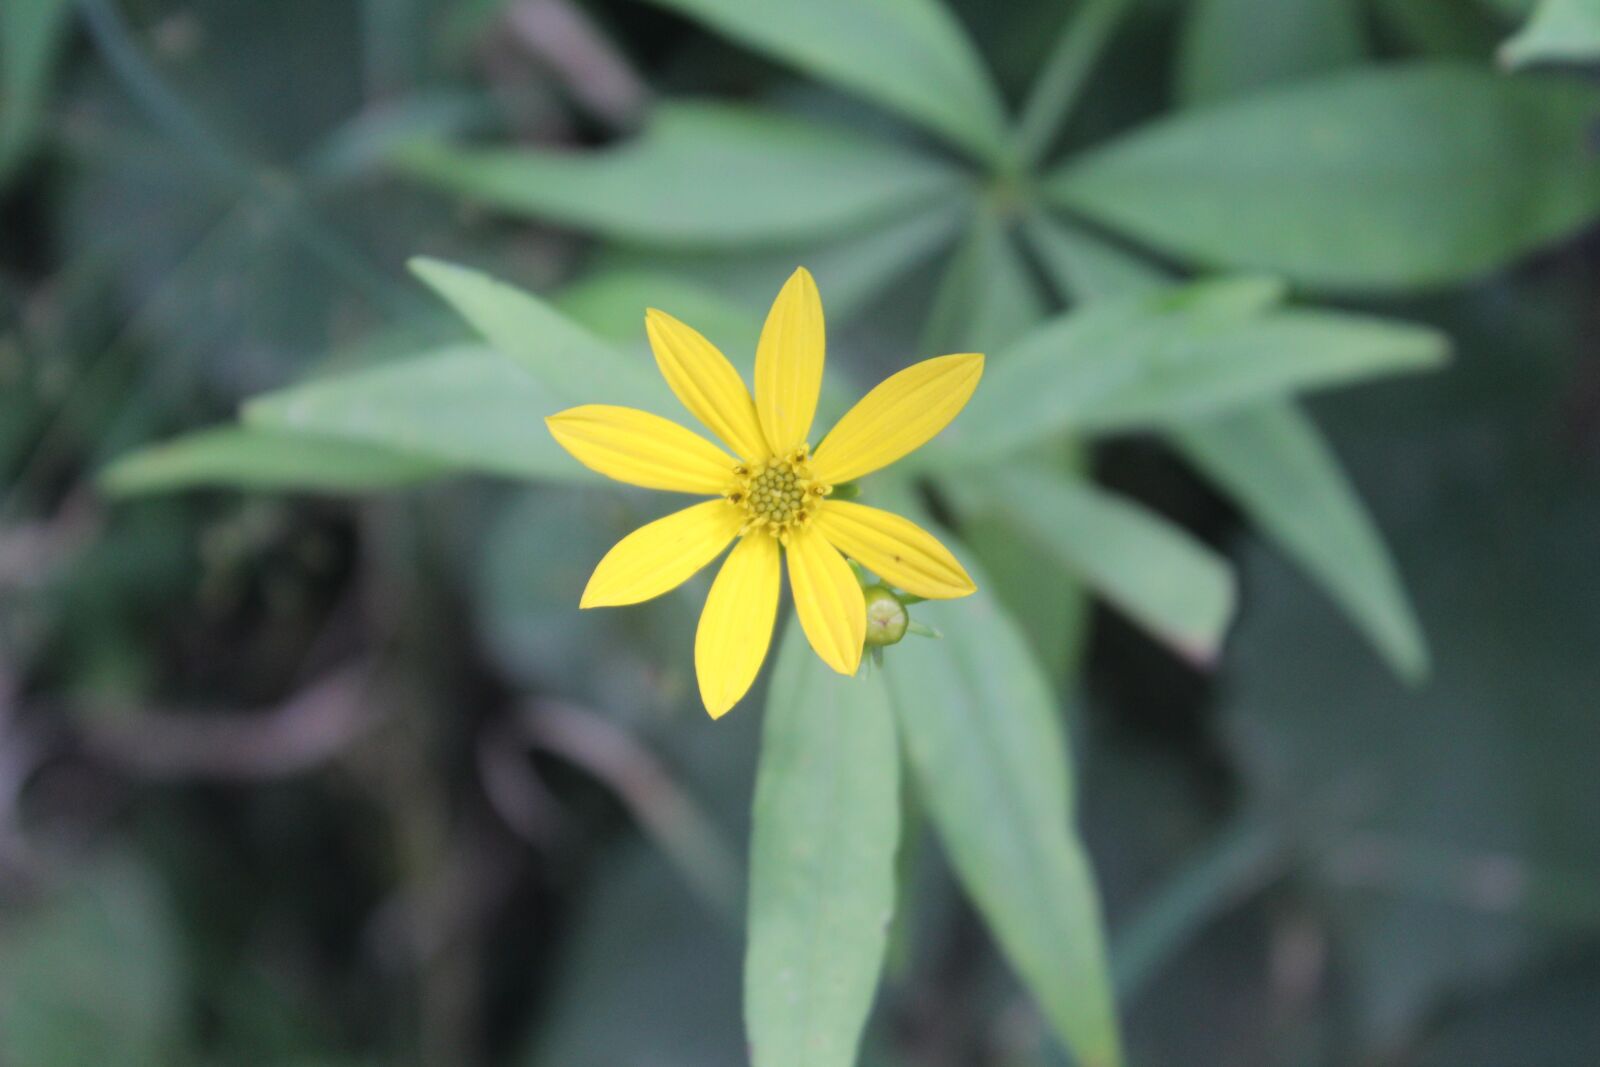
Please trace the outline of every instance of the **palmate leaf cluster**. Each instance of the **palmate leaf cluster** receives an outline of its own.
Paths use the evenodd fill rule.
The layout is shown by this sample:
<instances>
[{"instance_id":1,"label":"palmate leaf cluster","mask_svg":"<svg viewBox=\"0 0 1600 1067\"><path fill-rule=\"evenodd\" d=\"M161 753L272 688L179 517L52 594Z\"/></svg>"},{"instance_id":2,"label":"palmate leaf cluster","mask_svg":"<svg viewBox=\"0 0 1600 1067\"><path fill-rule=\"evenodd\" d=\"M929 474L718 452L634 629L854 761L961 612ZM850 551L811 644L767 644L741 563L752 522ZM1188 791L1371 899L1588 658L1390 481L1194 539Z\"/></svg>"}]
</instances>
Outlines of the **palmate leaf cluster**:
<instances>
[{"instance_id":1,"label":"palmate leaf cluster","mask_svg":"<svg viewBox=\"0 0 1600 1067\"><path fill-rule=\"evenodd\" d=\"M1330 447L1297 400L1302 394L1441 366L1449 341L1435 330L1349 305L1465 284L1570 235L1600 215L1600 176L1587 140L1596 95L1572 78L1436 57L1370 63L1347 5L1310 0L1281 4L1281 49L1242 49L1239 20L1260 18L1260 4L1203 2L1186 24L1177 110L1107 137L1075 134L1068 109L1125 4L1088 1L1072 14L1032 96L1010 109L964 30L935 0L786 4L729 0L660 0L660 5L878 108L883 121L849 122L781 102L660 101L639 134L596 150L472 146L455 139L407 138L385 154L394 173L498 214L592 234L606 245L590 278L546 299L438 259L416 260L414 272L470 324L470 336L261 395L245 405L239 425L206 430L122 457L105 471L104 485L127 495L206 485L364 493L476 473L555 484L589 480L548 438L541 416L575 403L605 401L676 412L643 350L615 326L620 310L656 304L698 324L734 358L749 358L749 309L797 262L813 269L830 304L864 319L901 278L934 263L941 277L920 349L896 361L969 348L989 352L991 372L971 407L916 467L864 487L917 513L931 501L983 572L980 597L926 612L946 640L894 649L883 675L849 688L822 675L788 643L773 672L757 801L746 1005L758 1063L849 1063L882 961L896 885L886 866L902 821L898 754L965 887L1061 1038L1091 1064L1116 1061L1118 1041L1094 891L1069 816L1073 781L1055 698L1086 596L1096 596L1190 662L1214 661L1237 609L1238 583L1227 559L1183 528L1088 476L1092 443L1130 433L1156 436L1233 502L1280 552L1314 578L1399 676L1418 681L1428 673L1428 649L1388 551ZM1518 67L1581 57L1582 0L1546 0L1502 54Z\"/></svg>"}]
</instances>

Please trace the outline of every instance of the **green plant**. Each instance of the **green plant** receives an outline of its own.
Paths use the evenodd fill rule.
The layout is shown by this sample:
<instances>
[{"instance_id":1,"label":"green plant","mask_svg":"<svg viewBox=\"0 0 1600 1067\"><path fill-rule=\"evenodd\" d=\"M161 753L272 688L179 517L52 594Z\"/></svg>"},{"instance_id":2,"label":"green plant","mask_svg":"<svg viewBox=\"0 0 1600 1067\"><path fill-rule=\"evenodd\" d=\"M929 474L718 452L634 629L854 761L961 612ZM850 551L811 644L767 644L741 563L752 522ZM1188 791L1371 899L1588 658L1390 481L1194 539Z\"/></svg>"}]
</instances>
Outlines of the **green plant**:
<instances>
[{"instance_id":1,"label":"green plant","mask_svg":"<svg viewBox=\"0 0 1600 1067\"><path fill-rule=\"evenodd\" d=\"M1426 648L1387 553L1319 432L1291 398L1309 390L1438 365L1446 347L1435 331L1351 311L1289 306L1289 295L1386 295L1461 283L1570 232L1600 213L1600 176L1583 144L1593 98L1578 86L1435 60L1367 67L1343 5L1283 5L1328 13L1345 31L1302 35L1312 79L1283 87L1231 30L1246 4L1208 3L1188 26L1183 109L1081 152L1062 131L1125 4L1087 2L1069 20L1014 123L959 25L933 3L783 5L687 0L665 4L894 113L957 153L956 160L906 130L871 133L761 105L662 103L639 139L600 152L476 148L414 140L393 157L403 173L500 210L585 230L626 251L553 304L435 260L416 269L475 329L479 339L256 399L242 423L126 457L107 472L106 485L126 493L214 483L359 491L472 470L557 483L578 480L539 422L561 406L603 398L672 409L641 358L593 335L619 335L614 307L696 301L740 322L742 293L803 261L834 304L862 311L919 263L942 260L923 348L988 351L993 369L967 415L922 463L869 484L871 494L919 514L933 501L982 565L979 598L926 610L946 638L891 649L882 678L844 685L797 658L792 632L773 675L758 789L746 1010L760 1062L780 1063L816 1042L822 1062L849 1062L885 949L875 930L894 895L885 867L899 830L897 730L922 800L970 894L1062 1037L1088 1062L1115 1063L1118 1047L1093 885L1068 819L1071 777L1053 689L1068 678L1087 593L1100 595L1188 660L1214 659L1236 606L1232 570L1218 554L1142 505L1093 484L1085 451L1101 437L1144 431L1165 439L1323 585L1397 672L1415 681L1427 672ZM814 1016L788 1011L793 983L830 994ZM837 947L796 975L781 964L820 942ZM815 878L823 893L789 901L781 888L795 878ZM847 841L815 812L856 811ZM1225 274L1184 283L1173 270ZM715 336L730 353L754 348Z\"/></svg>"}]
</instances>

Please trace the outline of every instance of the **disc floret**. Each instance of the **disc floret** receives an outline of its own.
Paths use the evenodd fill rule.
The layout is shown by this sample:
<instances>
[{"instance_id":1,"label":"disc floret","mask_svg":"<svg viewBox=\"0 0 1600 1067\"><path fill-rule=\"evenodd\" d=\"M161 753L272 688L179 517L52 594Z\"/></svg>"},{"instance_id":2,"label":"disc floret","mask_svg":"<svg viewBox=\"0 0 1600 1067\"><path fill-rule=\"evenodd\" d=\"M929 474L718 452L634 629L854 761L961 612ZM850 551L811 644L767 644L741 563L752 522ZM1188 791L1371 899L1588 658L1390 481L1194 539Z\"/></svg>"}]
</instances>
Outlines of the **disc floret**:
<instances>
[{"instance_id":1,"label":"disc floret","mask_svg":"<svg viewBox=\"0 0 1600 1067\"><path fill-rule=\"evenodd\" d=\"M735 483L726 496L730 502L744 509L746 518L741 534L757 530L764 530L785 544L791 532L807 524L821 501L832 492L832 486L815 480L809 469L810 455L809 446L801 446L788 455L736 466L733 471Z\"/></svg>"}]
</instances>

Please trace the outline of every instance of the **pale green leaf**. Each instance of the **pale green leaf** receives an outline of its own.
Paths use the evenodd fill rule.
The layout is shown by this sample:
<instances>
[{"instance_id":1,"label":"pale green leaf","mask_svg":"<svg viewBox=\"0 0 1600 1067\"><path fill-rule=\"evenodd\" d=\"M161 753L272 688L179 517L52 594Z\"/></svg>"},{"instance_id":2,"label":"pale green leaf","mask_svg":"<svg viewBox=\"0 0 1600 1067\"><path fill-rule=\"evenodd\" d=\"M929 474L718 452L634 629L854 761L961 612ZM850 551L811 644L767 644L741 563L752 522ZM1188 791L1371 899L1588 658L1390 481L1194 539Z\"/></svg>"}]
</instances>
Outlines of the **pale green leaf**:
<instances>
[{"instance_id":1,"label":"pale green leaf","mask_svg":"<svg viewBox=\"0 0 1600 1067\"><path fill-rule=\"evenodd\" d=\"M197 488L226 487L256 490L288 489L338 493L395 488L428 480L449 472L447 465L364 443L263 428L229 426L203 430L143 448L119 458L99 474L99 485L113 495L131 495Z\"/></svg>"},{"instance_id":2,"label":"pale green leaf","mask_svg":"<svg viewBox=\"0 0 1600 1067\"><path fill-rule=\"evenodd\" d=\"M654 306L693 326L710 340L751 380L756 347L766 308L755 302L743 305L716 288L679 273L644 268L594 269L552 297L562 313L617 347L640 346L646 342L645 310ZM775 295L780 286L774 285L768 299Z\"/></svg>"},{"instance_id":3,"label":"pale green leaf","mask_svg":"<svg viewBox=\"0 0 1600 1067\"><path fill-rule=\"evenodd\" d=\"M1100 434L1222 412L1259 400L1437 366L1447 355L1446 341L1436 331L1404 323L1339 312L1286 309L1251 315L1252 306L1274 298L1269 288L1225 290L1229 298L1243 301L1238 309L1196 297L1216 287L1202 284L1119 300L1102 300L1048 322L1001 356L960 419L946 432L943 445L971 459L1006 454L1066 428Z\"/></svg>"},{"instance_id":4,"label":"pale green leaf","mask_svg":"<svg viewBox=\"0 0 1600 1067\"><path fill-rule=\"evenodd\" d=\"M1087 586L1181 655L1198 665L1213 662L1236 606L1236 585L1231 568L1224 558L1179 527L1132 500L1097 487L1093 483L1022 466L950 480L962 512L1007 516L1027 540L1079 576Z\"/></svg>"},{"instance_id":5,"label":"pale green leaf","mask_svg":"<svg viewBox=\"0 0 1600 1067\"><path fill-rule=\"evenodd\" d=\"M921 350L928 354L955 351L995 353L1037 324L1045 314L1044 298L1012 236L994 210L980 209L965 240L950 259L935 299ZM963 523L962 533L1003 603L1023 627L1049 677L1058 683L1066 678L1087 635L1088 601L1077 578L1045 553L1017 537L1005 516L973 516ZM1032 451L1039 464L1068 471L1076 467L1078 449L1069 441L1046 441Z\"/></svg>"},{"instance_id":6,"label":"pale green leaf","mask_svg":"<svg viewBox=\"0 0 1600 1067\"><path fill-rule=\"evenodd\" d=\"M1459 282L1508 264L1525 253L1575 232L1600 213L1600 164L1587 137L1595 100L1585 87L1557 80L1509 79L1466 66L1422 63L1356 71L1170 117L1074 160L1044 183L1048 199L1198 264L1279 272L1310 285L1349 290L1405 289Z\"/></svg>"},{"instance_id":7,"label":"pale green leaf","mask_svg":"<svg viewBox=\"0 0 1600 1067\"><path fill-rule=\"evenodd\" d=\"M790 624L775 667L766 710L753 811L748 945L744 976L746 1025L755 1067L852 1067L883 967L889 922L895 901L895 861L899 829L899 753L893 716L881 675L869 669L854 679L836 674L814 655L798 625Z\"/></svg>"},{"instance_id":8,"label":"pale green leaf","mask_svg":"<svg viewBox=\"0 0 1600 1067\"><path fill-rule=\"evenodd\" d=\"M1178 74L1179 95L1189 105L1251 94L1267 86L1326 73L1359 63L1363 54L1361 11L1356 0L1210 0L1195 0L1188 12L1180 40Z\"/></svg>"},{"instance_id":9,"label":"pale green leaf","mask_svg":"<svg viewBox=\"0 0 1600 1067\"><path fill-rule=\"evenodd\" d=\"M555 443L544 424L544 417L568 406L568 402L520 367L487 347L462 345L333 378L306 383L260 397L247 404L243 416L250 426L358 442L473 470L521 478L586 481L596 478Z\"/></svg>"},{"instance_id":10,"label":"pale green leaf","mask_svg":"<svg viewBox=\"0 0 1600 1067\"><path fill-rule=\"evenodd\" d=\"M1003 155L1006 122L1000 96L964 30L940 0L808 0L803 4L778 0L653 0L655 4L680 12L748 46L770 54L822 80L831 81L931 129L982 158L995 161Z\"/></svg>"},{"instance_id":11,"label":"pale green leaf","mask_svg":"<svg viewBox=\"0 0 1600 1067\"><path fill-rule=\"evenodd\" d=\"M1366 510L1316 426L1296 404L1269 399L1216 417L1179 424L1169 434L1176 447L1241 507L1252 522L1302 564L1363 631L1402 677L1416 680L1428 671L1425 641L1388 552ZM1116 249L1081 245L1067 229L1051 222L1037 233L1055 254L1042 256L1047 270L1078 299L1087 300L1122 292L1137 293L1162 285L1164 274ZM1052 241L1052 230L1072 240Z\"/></svg>"},{"instance_id":12,"label":"pale green leaf","mask_svg":"<svg viewBox=\"0 0 1600 1067\"><path fill-rule=\"evenodd\" d=\"M0 6L0 182L27 151L38 129L46 99L48 82L64 38L72 6L69 0L5 0Z\"/></svg>"},{"instance_id":13,"label":"pale green leaf","mask_svg":"<svg viewBox=\"0 0 1600 1067\"><path fill-rule=\"evenodd\" d=\"M1525 26L1502 46L1499 54L1501 61L1512 69L1538 63L1592 63L1600 60L1600 0L1543 0Z\"/></svg>"},{"instance_id":14,"label":"pale green leaf","mask_svg":"<svg viewBox=\"0 0 1600 1067\"><path fill-rule=\"evenodd\" d=\"M960 600L918 606L915 614L944 633L942 641L911 637L886 651L884 672L921 797L956 872L1006 956L1040 1004L1044 1014L1083 1067L1114 1067L1121 1062L1120 1040L1105 953L1098 895L1085 852L1072 827L1072 799L1066 742L1049 684L1040 674L1021 635L985 590L985 578L978 576L979 593Z\"/></svg>"},{"instance_id":15,"label":"pale green leaf","mask_svg":"<svg viewBox=\"0 0 1600 1067\"><path fill-rule=\"evenodd\" d=\"M601 150L533 148L481 149L419 139L396 154L396 164L407 172L447 190L515 214L589 230L616 240L684 247L733 247L816 238L857 230L933 202L961 185L963 177L951 166L890 143L780 113L739 105L704 103L661 104L647 130L633 140Z\"/></svg>"},{"instance_id":16,"label":"pale green leaf","mask_svg":"<svg viewBox=\"0 0 1600 1067\"><path fill-rule=\"evenodd\" d=\"M817 240L798 240L785 246L735 253L723 251L693 252L609 246L596 251L595 266L612 270L646 270L688 278L755 309L763 318L771 301L797 265L805 265L816 278L830 325L855 316L910 270L953 241L970 216L971 207L965 190L956 190L928 207L865 232Z\"/></svg>"},{"instance_id":17,"label":"pale green leaf","mask_svg":"<svg viewBox=\"0 0 1600 1067\"><path fill-rule=\"evenodd\" d=\"M1173 443L1208 478L1226 491L1256 524L1314 576L1401 676L1415 682L1427 675L1428 659L1424 638L1387 548L1332 452L1311 421L1296 406L1274 402L1216 418L1173 426L1168 434Z\"/></svg>"},{"instance_id":18,"label":"pale green leaf","mask_svg":"<svg viewBox=\"0 0 1600 1067\"><path fill-rule=\"evenodd\" d=\"M552 396L566 400L567 405L586 403L616 403L658 409L672 400L664 382L647 360L628 358L538 297L479 272L441 261L421 257L411 260L411 269L438 293L478 332L485 342L526 370ZM645 309L642 305L637 311L642 321Z\"/></svg>"}]
</instances>

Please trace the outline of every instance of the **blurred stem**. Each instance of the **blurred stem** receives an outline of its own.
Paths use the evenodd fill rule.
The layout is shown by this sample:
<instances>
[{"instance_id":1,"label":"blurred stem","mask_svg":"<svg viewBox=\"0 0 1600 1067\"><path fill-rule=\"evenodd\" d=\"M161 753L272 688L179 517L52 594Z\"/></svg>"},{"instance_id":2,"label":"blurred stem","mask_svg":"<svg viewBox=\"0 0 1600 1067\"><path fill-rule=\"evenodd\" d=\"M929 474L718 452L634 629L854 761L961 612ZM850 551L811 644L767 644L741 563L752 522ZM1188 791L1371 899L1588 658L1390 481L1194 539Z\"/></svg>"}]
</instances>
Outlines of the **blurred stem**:
<instances>
[{"instance_id":1,"label":"blurred stem","mask_svg":"<svg viewBox=\"0 0 1600 1067\"><path fill-rule=\"evenodd\" d=\"M1112 965L1119 1001L1126 1003L1137 997L1155 975L1211 921L1269 880L1283 859L1282 839L1269 824L1256 818L1241 818L1225 829L1205 851L1161 887L1136 915L1112 937Z\"/></svg>"},{"instance_id":2,"label":"blurred stem","mask_svg":"<svg viewBox=\"0 0 1600 1067\"><path fill-rule=\"evenodd\" d=\"M1035 81L1015 129L1012 153L1020 171L1029 171L1039 163L1073 108L1103 48L1128 7L1128 0L1085 0L1064 24L1053 50Z\"/></svg>"}]
</instances>

